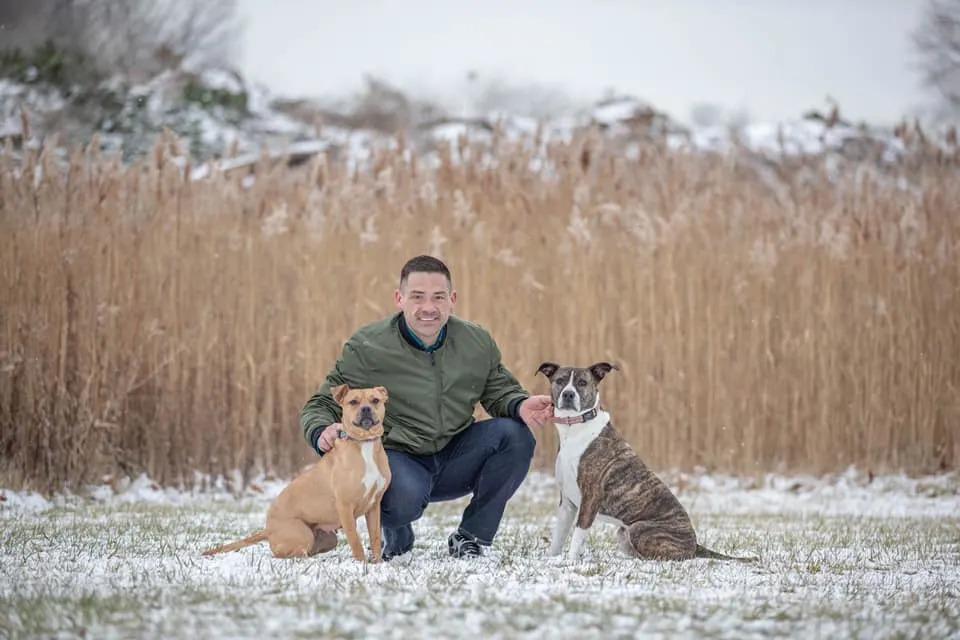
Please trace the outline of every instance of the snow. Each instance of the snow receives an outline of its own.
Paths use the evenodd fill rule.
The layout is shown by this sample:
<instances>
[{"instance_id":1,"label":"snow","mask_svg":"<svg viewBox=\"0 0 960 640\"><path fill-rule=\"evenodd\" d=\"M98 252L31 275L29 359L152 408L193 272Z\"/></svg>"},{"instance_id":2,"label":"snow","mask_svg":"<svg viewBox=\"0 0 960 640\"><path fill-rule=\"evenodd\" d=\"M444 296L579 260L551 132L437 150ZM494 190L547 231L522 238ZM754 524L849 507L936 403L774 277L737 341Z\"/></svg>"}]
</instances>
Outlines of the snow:
<instances>
[{"instance_id":1,"label":"snow","mask_svg":"<svg viewBox=\"0 0 960 640\"><path fill-rule=\"evenodd\" d=\"M641 115L655 112L652 106L642 101L627 97L623 97L599 103L592 111L592 118L596 123L610 126Z\"/></svg>"},{"instance_id":2,"label":"snow","mask_svg":"<svg viewBox=\"0 0 960 640\"><path fill-rule=\"evenodd\" d=\"M219 69L213 68L204 70L199 73L199 79L202 85L209 88L224 91L235 94L239 94L245 91L246 88L238 74L224 69Z\"/></svg>"},{"instance_id":3,"label":"snow","mask_svg":"<svg viewBox=\"0 0 960 640\"><path fill-rule=\"evenodd\" d=\"M616 554L613 527L597 525L590 533L588 558L576 564L544 556L558 493L552 476L532 472L509 505L495 544L479 561L459 561L446 556L445 536L456 527L467 499L433 504L415 525L418 537L413 553L380 566L354 563L344 542L332 553L299 561L274 560L264 544L207 559L198 554L206 547L242 537L262 526L267 506L285 485L281 480L259 477L243 487L238 473L229 478L195 477L203 491L162 488L148 478L121 479L46 498L30 492L0 491L0 603L0 629L35 636L145 637L434 637L588 638L625 637L898 636L949 637L960 632L960 477L957 473L919 478L891 475L874 477L852 470L824 477L767 474L751 477L675 472L662 474L691 514L701 542L721 551L761 556L757 565L698 560L681 563L637 561Z\"/></svg>"},{"instance_id":4,"label":"snow","mask_svg":"<svg viewBox=\"0 0 960 640\"><path fill-rule=\"evenodd\" d=\"M903 475L884 475L873 478L852 468L842 473L820 477L799 475L789 476L767 473L758 478L704 473L669 472L661 476L692 512L724 515L769 515L896 518L946 518L960 516L960 474L956 473L914 478ZM110 506L141 504L185 506L242 498L256 502L269 502L284 488L285 481L260 477L253 479L242 491L232 489L242 483L238 476L233 479L197 477L196 483L209 489L182 490L160 486L144 474L134 479L88 486L78 493L63 493L47 498L33 491L19 492L0 489L0 513L41 513L48 510L79 506L87 502ZM523 485L526 493L539 499L556 490L552 476L534 471Z\"/></svg>"},{"instance_id":5,"label":"snow","mask_svg":"<svg viewBox=\"0 0 960 640\"><path fill-rule=\"evenodd\" d=\"M904 141L888 128L849 124L841 119L814 115L776 122L755 122L736 127L714 126L685 127L650 104L631 95L602 100L587 109L575 110L539 120L501 110L468 114L430 126L413 123L409 138L430 163L437 144L458 144L461 139L487 150L503 139L534 147L530 167L547 175L553 170L546 143L569 142L577 135L599 126L603 138L622 147L627 158L639 155L638 141L663 141L668 148L693 153L747 152L771 162L799 156L822 156L836 168L840 161L865 161L894 166L924 146ZM303 111L286 111L263 86L247 83L236 73L223 69L210 69L191 73L165 71L143 83L128 87L119 75L102 83L100 89L123 101L123 110L101 119L101 142L105 149L123 149L132 157L148 151L160 130L169 127L191 138L189 145L201 163L235 148L240 154L255 155L303 141L327 145L324 150L335 151L353 167L363 168L371 159L375 148L393 143L394 135L371 130L317 125L322 103L303 99ZM48 126L63 126L72 113L69 97L54 88L0 78L0 138L19 135L21 106L30 113L36 142L49 135ZM246 95L246 111L216 105L204 106L182 101L183 84L190 80L210 89ZM925 139L949 155L957 151L956 143L948 141L948 131L928 129ZM88 125L79 120L71 126L74 143ZM208 170L197 171L196 180L211 174ZM498 135L490 135L489 126L496 126Z\"/></svg>"}]
</instances>

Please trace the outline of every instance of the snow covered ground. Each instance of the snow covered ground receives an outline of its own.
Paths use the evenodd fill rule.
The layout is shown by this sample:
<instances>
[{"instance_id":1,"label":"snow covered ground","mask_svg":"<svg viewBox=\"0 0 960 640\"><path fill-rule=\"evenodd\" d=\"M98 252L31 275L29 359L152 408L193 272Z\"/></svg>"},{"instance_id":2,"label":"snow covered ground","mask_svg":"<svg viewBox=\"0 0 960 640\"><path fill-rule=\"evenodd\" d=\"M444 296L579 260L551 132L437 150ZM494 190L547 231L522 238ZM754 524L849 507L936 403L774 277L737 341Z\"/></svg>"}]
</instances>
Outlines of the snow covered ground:
<instances>
[{"instance_id":1,"label":"snow covered ground","mask_svg":"<svg viewBox=\"0 0 960 640\"><path fill-rule=\"evenodd\" d=\"M960 474L914 479L897 476L872 477L852 471L827 478L768 476L749 478L674 473L665 477L691 513L701 541L719 551L760 556L756 565L700 560L681 563L635 561L616 554L613 528L598 524L591 535L591 554L575 566L544 557L557 491L552 476L533 473L511 503L493 550L480 560L461 561L448 558L444 544L467 500L432 505L416 527L418 538L413 554L384 565L363 566L353 562L343 541L333 553L307 560L273 560L265 544L209 559L199 556L203 548L243 536L261 527L268 502L284 486L278 481L257 481L235 497L220 483L203 492L163 490L145 478L45 500L39 495L0 490L0 637L378 637L605 638L630 637L960 637Z\"/></svg>"}]
</instances>

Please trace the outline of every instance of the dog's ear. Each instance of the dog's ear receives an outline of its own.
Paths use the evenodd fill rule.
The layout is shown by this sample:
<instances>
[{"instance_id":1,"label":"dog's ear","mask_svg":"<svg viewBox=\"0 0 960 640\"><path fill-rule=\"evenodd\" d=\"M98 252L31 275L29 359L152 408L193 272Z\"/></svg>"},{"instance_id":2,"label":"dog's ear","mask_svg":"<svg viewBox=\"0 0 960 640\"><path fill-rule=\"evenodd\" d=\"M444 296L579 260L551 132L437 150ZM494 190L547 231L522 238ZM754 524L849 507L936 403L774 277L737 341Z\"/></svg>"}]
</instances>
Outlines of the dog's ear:
<instances>
[{"instance_id":1,"label":"dog's ear","mask_svg":"<svg viewBox=\"0 0 960 640\"><path fill-rule=\"evenodd\" d=\"M603 379L611 370L615 370L619 371L619 367L613 364L606 362L599 362L590 366L589 369L593 376L599 381Z\"/></svg>"},{"instance_id":2,"label":"dog's ear","mask_svg":"<svg viewBox=\"0 0 960 640\"><path fill-rule=\"evenodd\" d=\"M388 390L382 386L374 387L374 391L378 392L382 397L383 402L387 402L389 395Z\"/></svg>"},{"instance_id":3,"label":"dog's ear","mask_svg":"<svg viewBox=\"0 0 960 640\"><path fill-rule=\"evenodd\" d=\"M552 379L553 376L561 366L551 362L542 362L538 368L537 373L541 373L549 379Z\"/></svg>"},{"instance_id":4,"label":"dog's ear","mask_svg":"<svg viewBox=\"0 0 960 640\"><path fill-rule=\"evenodd\" d=\"M343 400L347 394L351 391L350 387L346 383L338 386L331 389L331 394L333 398L338 404L342 405Z\"/></svg>"}]
</instances>

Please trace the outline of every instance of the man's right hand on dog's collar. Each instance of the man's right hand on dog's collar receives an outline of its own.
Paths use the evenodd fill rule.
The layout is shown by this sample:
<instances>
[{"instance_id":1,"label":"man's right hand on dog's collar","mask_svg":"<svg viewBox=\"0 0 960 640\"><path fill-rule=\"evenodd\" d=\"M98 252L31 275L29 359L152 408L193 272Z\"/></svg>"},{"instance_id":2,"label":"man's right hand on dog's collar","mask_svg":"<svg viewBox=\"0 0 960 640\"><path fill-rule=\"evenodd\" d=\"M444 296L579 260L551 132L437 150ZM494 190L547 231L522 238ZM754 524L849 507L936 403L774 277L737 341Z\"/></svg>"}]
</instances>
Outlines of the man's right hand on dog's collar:
<instances>
[{"instance_id":1,"label":"man's right hand on dog's collar","mask_svg":"<svg viewBox=\"0 0 960 640\"><path fill-rule=\"evenodd\" d=\"M317 440L317 444L318 454L321 456L331 450L336 439L340 438L340 433L344 431L342 423L334 423L324 428Z\"/></svg>"}]
</instances>

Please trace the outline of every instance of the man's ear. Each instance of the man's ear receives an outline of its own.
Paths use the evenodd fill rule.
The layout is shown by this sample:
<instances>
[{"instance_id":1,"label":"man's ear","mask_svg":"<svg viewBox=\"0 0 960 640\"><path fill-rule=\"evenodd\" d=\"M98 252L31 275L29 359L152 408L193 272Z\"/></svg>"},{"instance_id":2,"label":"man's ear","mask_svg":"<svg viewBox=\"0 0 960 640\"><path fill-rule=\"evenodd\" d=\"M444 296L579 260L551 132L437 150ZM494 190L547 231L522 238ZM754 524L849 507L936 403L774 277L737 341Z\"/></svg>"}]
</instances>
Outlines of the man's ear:
<instances>
[{"instance_id":1,"label":"man's ear","mask_svg":"<svg viewBox=\"0 0 960 640\"><path fill-rule=\"evenodd\" d=\"M342 405L342 402L345 397L351 390L347 384L343 384L338 386L331 389L331 394L333 398L338 404Z\"/></svg>"},{"instance_id":2,"label":"man's ear","mask_svg":"<svg viewBox=\"0 0 960 640\"><path fill-rule=\"evenodd\" d=\"M538 368L537 372L541 373L549 379L552 379L553 376L561 366L551 362L542 362Z\"/></svg>"},{"instance_id":3,"label":"man's ear","mask_svg":"<svg viewBox=\"0 0 960 640\"><path fill-rule=\"evenodd\" d=\"M389 395L388 391L384 386L379 386L374 388L374 390L382 395L382 401L387 402Z\"/></svg>"},{"instance_id":4,"label":"man's ear","mask_svg":"<svg viewBox=\"0 0 960 640\"><path fill-rule=\"evenodd\" d=\"M613 364L606 362L599 362L590 366L589 369L594 377L599 381L603 379L611 370L615 370L619 371L619 367Z\"/></svg>"}]
</instances>

